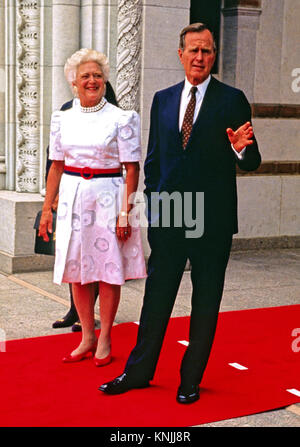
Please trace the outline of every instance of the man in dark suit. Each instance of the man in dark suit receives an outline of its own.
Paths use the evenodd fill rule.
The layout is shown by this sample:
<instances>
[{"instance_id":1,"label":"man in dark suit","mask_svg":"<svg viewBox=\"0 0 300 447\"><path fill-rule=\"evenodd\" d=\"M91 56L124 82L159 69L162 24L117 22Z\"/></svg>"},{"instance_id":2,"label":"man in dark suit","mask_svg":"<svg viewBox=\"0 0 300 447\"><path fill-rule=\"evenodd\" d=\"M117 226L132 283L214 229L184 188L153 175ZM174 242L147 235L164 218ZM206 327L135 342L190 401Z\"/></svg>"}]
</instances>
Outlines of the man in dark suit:
<instances>
[{"instance_id":1,"label":"man in dark suit","mask_svg":"<svg viewBox=\"0 0 300 447\"><path fill-rule=\"evenodd\" d=\"M215 61L216 51L213 35L204 24L192 24L181 32L178 54L185 71L185 81L156 93L153 100L147 157L145 163L145 193L148 200L149 223L148 236L151 252L148 264L148 274L136 345L130 354L123 374L115 379L100 386L100 390L108 394L118 394L134 388L146 387L153 378L168 322L170 317L187 260L191 266L192 293L189 343L182 360L180 372L181 381L177 394L177 402L190 403L199 399L199 387L212 347L223 290L225 274L230 252L233 234L238 232L237 214L236 163L242 170L254 170L259 166L261 159L251 124L251 113L249 104L244 94L239 90L226 85L213 78L210 73ZM164 224L162 217L166 204L163 199L155 203L159 192L161 199L163 192L170 194L178 193L182 200L182 225L178 225L178 207L174 203L173 211L177 210L167 228ZM205 195L201 207L201 192ZM200 215L199 209L203 209L204 215ZM194 221L194 228L189 223Z\"/></svg>"}]
</instances>

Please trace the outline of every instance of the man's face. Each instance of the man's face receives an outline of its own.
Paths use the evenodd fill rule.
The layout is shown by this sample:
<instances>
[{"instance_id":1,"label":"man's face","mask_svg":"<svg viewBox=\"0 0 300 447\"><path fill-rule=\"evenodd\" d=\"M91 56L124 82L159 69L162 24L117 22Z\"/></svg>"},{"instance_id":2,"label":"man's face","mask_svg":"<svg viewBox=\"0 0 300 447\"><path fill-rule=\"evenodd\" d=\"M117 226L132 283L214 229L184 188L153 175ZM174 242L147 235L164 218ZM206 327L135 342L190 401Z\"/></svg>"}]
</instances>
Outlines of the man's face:
<instances>
[{"instance_id":1,"label":"man's face","mask_svg":"<svg viewBox=\"0 0 300 447\"><path fill-rule=\"evenodd\" d=\"M216 55L213 44L213 38L211 33L208 29L200 32L188 32L185 36L185 46L184 50L179 49L178 52L180 60L184 68L187 79L193 85L197 85L203 82L209 75L214 64Z\"/></svg>"}]
</instances>

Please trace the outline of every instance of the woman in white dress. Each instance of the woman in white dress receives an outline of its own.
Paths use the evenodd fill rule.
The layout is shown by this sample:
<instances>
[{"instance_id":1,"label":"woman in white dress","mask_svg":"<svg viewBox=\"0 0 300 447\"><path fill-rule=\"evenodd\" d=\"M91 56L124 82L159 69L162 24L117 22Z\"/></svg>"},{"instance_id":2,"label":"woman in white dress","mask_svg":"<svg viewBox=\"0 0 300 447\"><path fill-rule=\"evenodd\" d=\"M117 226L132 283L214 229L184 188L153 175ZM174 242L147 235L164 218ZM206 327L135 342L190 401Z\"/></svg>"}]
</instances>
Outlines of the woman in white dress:
<instances>
[{"instance_id":1,"label":"woman in white dress","mask_svg":"<svg viewBox=\"0 0 300 447\"><path fill-rule=\"evenodd\" d=\"M139 227L132 222L132 195L137 191L139 172L139 162L141 158L140 125L139 115L134 111L125 111L107 102L104 96L109 69L106 56L94 50L82 49L69 58L65 66L65 75L76 96L73 106L70 110L53 112L51 120L49 158L53 160L48 176L46 192L39 232L44 240L48 240L48 232L52 232L52 217L51 206L59 190L59 203L57 212L56 235L56 251L54 271L54 282L59 284L63 282L72 283L74 301L82 326L82 339L80 345L62 360L66 362L75 362L88 357L93 353L96 366L102 366L111 362L111 330L120 300L120 288L126 279L142 278L146 276L145 264ZM98 341L94 329L94 286L99 281L99 296L101 329ZM126 180L122 175L123 165L126 171Z\"/></svg>"}]
</instances>

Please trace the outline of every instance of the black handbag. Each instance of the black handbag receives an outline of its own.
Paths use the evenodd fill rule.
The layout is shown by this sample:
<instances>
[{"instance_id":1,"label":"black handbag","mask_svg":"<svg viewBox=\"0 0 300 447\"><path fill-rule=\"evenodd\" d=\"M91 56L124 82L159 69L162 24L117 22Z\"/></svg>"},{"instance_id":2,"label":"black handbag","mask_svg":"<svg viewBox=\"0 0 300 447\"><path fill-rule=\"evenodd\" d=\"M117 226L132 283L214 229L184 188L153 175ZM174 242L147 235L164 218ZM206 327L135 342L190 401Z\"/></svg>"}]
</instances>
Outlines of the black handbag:
<instances>
[{"instance_id":1,"label":"black handbag","mask_svg":"<svg viewBox=\"0 0 300 447\"><path fill-rule=\"evenodd\" d=\"M36 230L35 244L34 248L34 252L37 254L51 255L55 255L55 250L56 228L56 219L57 215L55 211L52 211L53 218L52 227L52 234L48 233L49 238L48 242L44 241L42 237L38 236L40 221L42 213L40 210L37 214L34 225L34 229Z\"/></svg>"}]
</instances>

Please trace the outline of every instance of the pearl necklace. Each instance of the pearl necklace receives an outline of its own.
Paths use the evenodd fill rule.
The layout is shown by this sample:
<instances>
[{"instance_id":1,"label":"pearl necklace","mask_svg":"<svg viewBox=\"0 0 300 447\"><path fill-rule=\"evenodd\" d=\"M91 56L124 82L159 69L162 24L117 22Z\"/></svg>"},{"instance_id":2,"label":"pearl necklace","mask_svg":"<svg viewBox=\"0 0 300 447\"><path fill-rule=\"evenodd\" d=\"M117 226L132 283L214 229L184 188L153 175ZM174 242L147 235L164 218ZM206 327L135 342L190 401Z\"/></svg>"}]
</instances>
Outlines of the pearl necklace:
<instances>
[{"instance_id":1,"label":"pearl necklace","mask_svg":"<svg viewBox=\"0 0 300 447\"><path fill-rule=\"evenodd\" d=\"M96 112L102 109L106 103L107 102L105 98L103 96L101 100L97 105L96 105L92 107L86 107L80 106L80 108L81 112L85 113L89 113Z\"/></svg>"}]
</instances>

